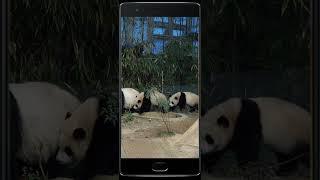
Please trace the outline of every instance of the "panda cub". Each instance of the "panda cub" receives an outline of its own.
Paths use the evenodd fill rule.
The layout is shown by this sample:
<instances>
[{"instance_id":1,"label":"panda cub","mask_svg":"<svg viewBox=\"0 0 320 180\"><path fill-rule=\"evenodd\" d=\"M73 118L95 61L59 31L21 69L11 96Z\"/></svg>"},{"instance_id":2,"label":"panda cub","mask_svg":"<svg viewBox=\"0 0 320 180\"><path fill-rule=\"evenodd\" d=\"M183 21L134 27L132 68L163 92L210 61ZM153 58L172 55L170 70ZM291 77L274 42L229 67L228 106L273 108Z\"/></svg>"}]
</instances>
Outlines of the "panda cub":
<instances>
[{"instance_id":1,"label":"panda cub","mask_svg":"<svg viewBox=\"0 0 320 180\"><path fill-rule=\"evenodd\" d=\"M258 159L259 147L259 142L261 141L275 152L279 163L287 161L304 152L306 155L304 160L308 163L308 158L311 133L311 118L309 113L301 107L286 101L280 99L267 97L261 97L257 98L244 99L236 98L232 98L224 102L209 110L203 117L200 124L201 146L204 156L214 153L221 152L230 147L235 153L239 164L251 161L255 161ZM289 170L296 166L297 161L279 166L279 173Z\"/></svg>"},{"instance_id":2,"label":"panda cub","mask_svg":"<svg viewBox=\"0 0 320 180\"><path fill-rule=\"evenodd\" d=\"M122 95L121 99L122 97L122 111L127 110L133 112L135 111L133 107L136 102L136 98L139 94L139 91L136 90L132 88L121 88Z\"/></svg>"},{"instance_id":3,"label":"panda cub","mask_svg":"<svg viewBox=\"0 0 320 180\"><path fill-rule=\"evenodd\" d=\"M147 92L142 92L137 95L136 97L136 101L134 107L134 109L138 111L140 114L144 112L148 112L152 109L156 109L158 108L163 112L165 112L165 105L167 105L168 101L166 96L158 91L159 90L151 90Z\"/></svg>"},{"instance_id":4,"label":"panda cub","mask_svg":"<svg viewBox=\"0 0 320 180\"><path fill-rule=\"evenodd\" d=\"M199 101L199 97L198 95L191 92L177 92L169 97L169 103L171 110L174 110L177 106L182 110L186 108L188 105L190 108L190 112L192 112L198 109Z\"/></svg>"}]
</instances>

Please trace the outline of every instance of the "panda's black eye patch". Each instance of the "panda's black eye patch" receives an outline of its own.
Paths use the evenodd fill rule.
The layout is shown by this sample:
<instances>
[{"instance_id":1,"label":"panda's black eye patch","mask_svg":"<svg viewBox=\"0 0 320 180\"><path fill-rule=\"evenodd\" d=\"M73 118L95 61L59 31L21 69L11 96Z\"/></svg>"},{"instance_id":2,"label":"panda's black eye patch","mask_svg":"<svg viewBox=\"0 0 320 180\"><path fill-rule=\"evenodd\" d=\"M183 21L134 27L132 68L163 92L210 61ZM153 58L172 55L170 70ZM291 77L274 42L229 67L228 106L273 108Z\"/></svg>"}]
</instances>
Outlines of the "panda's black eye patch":
<instances>
[{"instance_id":1,"label":"panda's black eye patch","mask_svg":"<svg viewBox=\"0 0 320 180\"><path fill-rule=\"evenodd\" d=\"M86 131L82 128L78 128L73 131L73 135L74 139L78 140L82 140L85 139L86 135Z\"/></svg>"},{"instance_id":2,"label":"panda's black eye patch","mask_svg":"<svg viewBox=\"0 0 320 180\"><path fill-rule=\"evenodd\" d=\"M212 145L213 143L214 145L214 140L210 135L206 134L205 139L207 143Z\"/></svg>"},{"instance_id":3,"label":"panda's black eye patch","mask_svg":"<svg viewBox=\"0 0 320 180\"><path fill-rule=\"evenodd\" d=\"M176 100L179 98L175 97L173 98Z\"/></svg>"},{"instance_id":4,"label":"panda's black eye patch","mask_svg":"<svg viewBox=\"0 0 320 180\"><path fill-rule=\"evenodd\" d=\"M69 157L73 156L73 152L70 147L67 146L67 148L66 146L64 150L65 152Z\"/></svg>"},{"instance_id":5,"label":"panda's black eye patch","mask_svg":"<svg viewBox=\"0 0 320 180\"><path fill-rule=\"evenodd\" d=\"M141 100L138 100L138 103L141 103Z\"/></svg>"},{"instance_id":6,"label":"panda's black eye patch","mask_svg":"<svg viewBox=\"0 0 320 180\"><path fill-rule=\"evenodd\" d=\"M67 112L65 118L65 120L71 117L72 113L71 112Z\"/></svg>"},{"instance_id":7,"label":"panda's black eye patch","mask_svg":"<svg viewBox=\"0 0 320 180\"><path fill-rule=\"evenodd\" d=\"M229 123L228 119L224 116L220 116L222 117L219 117L217 121L218 125L224 128L228 128L229 127Z\"/></svg>"}]
</instances>

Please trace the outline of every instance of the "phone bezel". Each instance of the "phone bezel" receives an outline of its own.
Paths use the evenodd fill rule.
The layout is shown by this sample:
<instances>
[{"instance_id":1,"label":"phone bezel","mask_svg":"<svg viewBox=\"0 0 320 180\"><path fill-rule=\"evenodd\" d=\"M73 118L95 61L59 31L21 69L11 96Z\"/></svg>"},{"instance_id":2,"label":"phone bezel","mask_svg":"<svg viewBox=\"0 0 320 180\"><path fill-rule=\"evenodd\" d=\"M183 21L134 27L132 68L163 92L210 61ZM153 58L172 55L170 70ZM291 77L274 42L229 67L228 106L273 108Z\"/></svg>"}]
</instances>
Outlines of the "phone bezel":
<instances>
[{"instance_id":1,"label":"phone bezel","mask_svg":"<svg viewBox=\"0 0 320 180\"><path fill-rule=\"evenodd\" d=\"M119 171L121 176L141 176L139 177L166 176L182 177L191 176L198 176L200 173L200 147L199 150L199 158L144 158L140 159L134 158L121 158L121 109L122 99L119 93L119 153ZM153 16L162 17L166 16L169 17L199 17L199 23L201 20L200 4L191 2L128 2L120 4L119 11L119 26L121 27L121 17L140 17L147 16L151 17ZM174 168L173 170L165 172L154 172L150 169L153 162L166 162ZM201 23L199 25L199 32L198 39L199 37L198 60L198 66L199 78L198 82L199 96L201 97L201 36ZM122 72L121 63L121 43L119 43L119 76L123 73ZM119 79L119 92L120 92L122 83L120 76ZM121 42L120 29L119 27L119 42ZM135 11L136 7L140 9L140 11ZM199 103L199 109L201 109L201 103ZM199 119L200 117L200 111L199 113ZM200 143L200 137L199 140Z\"/></svg>"}]
</instances>

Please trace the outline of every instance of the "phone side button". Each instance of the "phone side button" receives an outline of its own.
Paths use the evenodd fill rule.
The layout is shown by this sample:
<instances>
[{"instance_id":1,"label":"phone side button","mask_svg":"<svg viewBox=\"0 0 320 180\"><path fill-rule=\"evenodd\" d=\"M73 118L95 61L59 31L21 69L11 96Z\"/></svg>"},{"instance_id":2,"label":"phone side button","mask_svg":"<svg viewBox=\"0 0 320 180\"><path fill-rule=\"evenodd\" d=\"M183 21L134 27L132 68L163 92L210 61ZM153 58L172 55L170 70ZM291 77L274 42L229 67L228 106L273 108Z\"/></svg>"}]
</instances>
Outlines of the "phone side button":
<instances>
[{"instance_id":1,"label":"phone side button","mask_svg":"<svg viewBox=\"0 0 320 180\"><path fill-rule=\"evenodd\" d=\"M154 162L152 165L152 171L157 172L159 173L168 171L168 164L165 162Z\"/></svg>"}]
</instances>

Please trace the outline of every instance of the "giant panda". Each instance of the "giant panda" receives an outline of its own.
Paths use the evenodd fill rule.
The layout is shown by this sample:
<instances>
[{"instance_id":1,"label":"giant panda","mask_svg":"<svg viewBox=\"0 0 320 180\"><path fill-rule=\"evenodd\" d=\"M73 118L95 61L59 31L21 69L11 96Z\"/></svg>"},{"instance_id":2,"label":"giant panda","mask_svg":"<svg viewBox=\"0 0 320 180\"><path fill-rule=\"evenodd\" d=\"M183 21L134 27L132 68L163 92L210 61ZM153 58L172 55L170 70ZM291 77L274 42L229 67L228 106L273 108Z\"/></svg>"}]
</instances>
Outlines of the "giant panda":
<instances>
[{"instance_id":1,"label":"giant panda","mask_svg":"<svg viewBox=\"0 0 320 180\"><path fill-rule=\"evenodd\" d=\"M55 160L60 163L56 163L51 168L53 171L50 177L72 177L81 180L87 179L95 175L100 173L112 175L117 174L118 167L117 154L119 150L118 144L118 122L117 124L119 105L118 98L114 97L109 94L102 94L98 95L95 95L88 98L74 111L67 114L64 127L73 127L62 131L67 134L61 133L59 147ZM76 166L65 165L71 161L75 162L81 160Z\"/></svg>"},{"instance_id":2,"label":"giant panda","mask_svg":"<svg viewBox=\"0 0 320 180\"><path fill-rule=\"evenodd\" d=\"M154 109L159 108L161 111L165 112L165 105L167 105L168 101L166 96L162 93L157 90L150 90L147 92L143 92L139 93L136 97L136 101L133 107L134 107L134 109L140 113L140 114L144 112L149 112L154 106Z\"/></svg>"},{"instance_id":3,"label":"giant panda","mask_svg":"<svg viewBox=\"0 0 320 180\"><path fill-rule=\"evenodd\" d=\"M235 152L238 164L240 165L249 161L258 161L259 142L262 142L270 148L275 154L280 165L282 162L283 164L277 170L278 174L286 173L296 167L298 161L290 163L283 163L290 160L299 155L305 153L304 162L308 163L309 159L309 150L311 131L311 118L309 113L301 107L281 99L268 97L260 97L256 98L243 99L239 98L231 98L209 110L201 119L200 127L201 149L205 159L215 153L220 153L229 148Z\"/></svg>"},{"instance_id":4,"label":"giant panda","mask_svg":"<svg viewBox=\"0 0 320 180\"><path fill-rule=\"evenodd\" d=\"M35 164L39 162L47 162L50 156L51 156L55 153L58 146L58 142L60 130L67 112L71 112L79 106L80 102L77 98L68 92L52 84L44 82L29 82L25 83L15 83L9 84L9 107L11 112L10 121L16 121L20 136L20 144L15 156L20 160L31 164Z\"/></svg>"},{"instance_id":5,"label":"giant panda","mask_svg":"<svg viewBox=\"0 0 320 180\"><path fill-rule=\"evenodd\" d=\"M127 110L131 111L132 112L134 111L133 107L136 101L136 97L139 95L139 91L136 90L132 88L121 88L122 98L121 97L122 101L122 111Z\"/></svg>"},{"instance_id":6,"label":"giant panda","mask_svg":"<svg viewBox=\"0 0 320 180\"><path fill-rule=\"evenodd\" d=\"M177 92L169 97L169 101L170 109L173 110L178 106L180 109L181 110L185 109L188 105L189 107L191 112L196 110L198 109L199 101L199 97L198 95L191 92Z\"/></svg>"},{"instance_id":7,"label":"giant panda","mask_svg":"<svg viewBox=\"0 0 320 180\"><path fill-rule=\"evenodd\" d=\"M28 82L24 83L13 83L9 84L8 93L8 106L9 114L8 119L11 125L12 155L12 162L13 166L12 171L14 177L22 175L22 167L32 167L36 169L38 168L40 163L45 167L46 165L51 164L52 157L55 156L58 147L59 135L66 114L76 109L80 104L78 98L55 85L45 82Z\"/></svg>"},{"instance_id":8,"label":"giant panda","mask_svg":"<svg viewBox=\"0 0 320 180\"><path fill-rule=\"evenodd\" d=\"M85 157L87 151L90 144L95 123L98 118L99 114L99 99L95 97L90 97L77 108L72 112L67 112L59 136L59 149L56 156L57 161L62 164L76 164Z\"/></svg>"}]
</instances>

